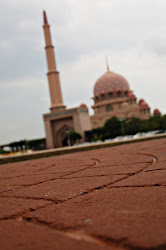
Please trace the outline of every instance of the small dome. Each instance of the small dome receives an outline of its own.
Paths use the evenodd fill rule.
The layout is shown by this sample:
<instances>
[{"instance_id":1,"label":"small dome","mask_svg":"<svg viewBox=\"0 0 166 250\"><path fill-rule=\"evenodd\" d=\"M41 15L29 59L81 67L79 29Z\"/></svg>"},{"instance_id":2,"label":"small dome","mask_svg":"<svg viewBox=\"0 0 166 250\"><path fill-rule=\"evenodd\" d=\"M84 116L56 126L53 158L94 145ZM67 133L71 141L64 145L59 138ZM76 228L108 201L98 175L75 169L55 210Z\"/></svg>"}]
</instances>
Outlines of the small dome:
<instances>
[{"instance_id":1,"label":"small dome","mask_svg":"<svg viewBox=\"0 0 166 250\"><path fill-rule=\"evenodd\" d=\"M160 115L161 114L159 110L158 109L154 109L154 110L153 114L156 115Z\"/></svg>"},{"instance_id":2,"label":"small dome","mask_svg":"<svg viewBox=\"0 0 166 250\"><path fill-rule=\"evenodd\" d=\"M141 103L145 102L144 99L140 99L139 101L139 105L141 105Z\"/></svg>"},{"instance_id":3,"label":"small dome","mask_svg":"<svg viewBox=\"0 0 166 250\"><path fill-rule=\"evenodd\" d=\"M140 108L143 109L149 109L149 106L145 101L141 103Z\"/></svg>"},{"instance_id":4,"label":"small dome","mask_svg":"<svg viewBox=\"0 0 166 250\"><path fill-rule=\"evenodd\" d=\"M79 107L83 108L87 108L86 104L83 103L79 105L81 106Z\"/></svg>"},{"instance_id":5,"label":"small dome","mask_svg":"<svg viewBox=\"0 0 166 250\"><path fill-rule=\"evenodd\" d=\"M122 76L113 72L108 71L96 81L94 88L94 96L97 96L103 93L123 90L124 91L129 91L129 85L126 79Z\"/></svg>"},{"instance_id":6,"label":"small dome","mask_svg":"<svg viewBox=\"0 0 166 250\"><path fill-rule=\"evenodd\" d=\"M129 99L136 99L136 98L133 92L131 91L128 96Z\"/></svg>"}]
</instances>

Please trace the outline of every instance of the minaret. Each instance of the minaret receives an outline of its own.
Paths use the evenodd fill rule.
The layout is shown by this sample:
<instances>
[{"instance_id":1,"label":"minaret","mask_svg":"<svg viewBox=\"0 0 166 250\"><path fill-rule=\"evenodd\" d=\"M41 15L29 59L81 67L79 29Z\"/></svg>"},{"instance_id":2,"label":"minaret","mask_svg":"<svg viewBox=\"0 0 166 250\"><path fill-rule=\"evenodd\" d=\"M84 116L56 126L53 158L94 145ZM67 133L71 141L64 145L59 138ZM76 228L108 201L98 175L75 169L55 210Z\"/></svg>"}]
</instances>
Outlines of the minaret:
<instances>
[{"instance_id":1,"label":"minaret","mask_svg":"<svg viewBox=\"0 0 166 250\"><path fill-rule=\"evenodd\" d=\"M51 106L50 108L51 112L59 112L64 110L65 108L63 101L60 82L59 76L59 72L57 71L54 53L54 48L52 44L50 30L50 26L48 23L46 13L47 12L43 11L44 23L43 27L44 31L45 41L46 45L45 48L47 60L48 71L47 75L48 79L50 96L51 100Z\"/></svg>"}]
</instances>

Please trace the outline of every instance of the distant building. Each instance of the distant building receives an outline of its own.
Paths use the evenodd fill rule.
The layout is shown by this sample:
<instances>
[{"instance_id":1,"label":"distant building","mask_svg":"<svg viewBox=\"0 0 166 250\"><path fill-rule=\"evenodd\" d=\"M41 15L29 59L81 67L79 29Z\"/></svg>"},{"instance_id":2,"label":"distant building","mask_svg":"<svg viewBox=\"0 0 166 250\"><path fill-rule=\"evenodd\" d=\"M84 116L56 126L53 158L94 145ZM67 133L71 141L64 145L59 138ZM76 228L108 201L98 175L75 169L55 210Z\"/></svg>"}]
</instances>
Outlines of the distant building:
<instances>
[{"instance_id":1,"label":"distant building","mask_svg":"<svg viewBox=\"0 0 166 250\"><path fill-rule=\"evenodd\" d=\"M50 112L43 115L46 135L46 142L47 148L61 147L68 145L68 135L69 131L74 130L82 136L82 141L85 141L85 132L95 128L103 126L107 119L115 116L119 118L134 117L142 119L148 119L151 114L149 105L142 99L137 102L137 99L130 87L126 79L122 76L113 72L111 72L107 62L107 72L96 81L94 88L94 97L93 95L94 104L92 107L95 115L89 116L87 105L82 104L78 107L67 109L63 102L59 74L57 70L53 47L51 39L50 27L47 20L46 14L44 11L44 25L43 25L46 47L45 47L48 69L48 73L47 73L49 88L51 103ZM155 114L160 113L156 108Z\"/></svg>"},{"instance_id":2,"label":"distant building","mask_svg":"<svg viewBox=\"0 0 166 250\"><path fill-rule=\"evenodd\" d=\"M94 86L94 97L93 95L94 104L92 107L94 111L94 115L91 116L91 120L92 128L96 128L104 125L105 122L110 118L115 116L119 118L136 117L142 119L148 119L151 115L149 106L142 98L138 103L136 97L130 87L127 81L124 77L120 75L110 71L107 63L107 72L97 80Z\"/></svg>"}]
</instances>

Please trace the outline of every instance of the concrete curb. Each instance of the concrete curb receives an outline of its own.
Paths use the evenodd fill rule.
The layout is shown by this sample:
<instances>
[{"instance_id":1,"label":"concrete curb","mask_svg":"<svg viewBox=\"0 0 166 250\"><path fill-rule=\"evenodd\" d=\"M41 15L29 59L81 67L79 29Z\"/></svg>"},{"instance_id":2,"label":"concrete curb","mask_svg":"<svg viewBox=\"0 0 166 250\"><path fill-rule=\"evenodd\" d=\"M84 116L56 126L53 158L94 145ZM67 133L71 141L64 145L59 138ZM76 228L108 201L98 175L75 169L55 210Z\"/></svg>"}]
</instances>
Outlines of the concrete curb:
<instances>
[{"instance_id":1,"label":"concrete curb","mask_svg":"<svg viewBox=\"0 0 166 250\"><path fill-rule=\"evenodd\" d=\"M48 157L55 156L72 153L86 151L90 150L103 148L112 147L118 146L126 144L137 143L145 141L154 140L159 139L166 138L166 133L162 134L161 134L148 137L140 137L142 138L124 140L112 142L105 142L87 145L76 146L61 148L55 149L51 149L34 152L30 154L25 154L13 156L9 156L0 158L0 165L4 164L17 162L31 160Z\"/></svg>"}]
</instances>

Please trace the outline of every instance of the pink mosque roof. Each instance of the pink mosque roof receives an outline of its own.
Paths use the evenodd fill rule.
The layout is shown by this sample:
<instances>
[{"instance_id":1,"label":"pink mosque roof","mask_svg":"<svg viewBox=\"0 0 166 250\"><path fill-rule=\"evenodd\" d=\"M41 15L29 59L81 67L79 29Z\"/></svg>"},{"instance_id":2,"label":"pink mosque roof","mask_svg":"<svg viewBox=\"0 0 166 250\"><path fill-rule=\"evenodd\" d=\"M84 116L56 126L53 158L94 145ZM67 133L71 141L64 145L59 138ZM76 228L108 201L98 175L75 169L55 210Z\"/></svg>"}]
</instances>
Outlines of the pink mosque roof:
<instances>
[{"instance_id":1,"label":"pink mosque roof","mask_svg":"<svg viewBox=\"0 0 166 250\"><path fill-rule=\"evenodd\" d=\"M139 105L141 105L141 103L145 102L144 99L140 99L139 101Z\"/></svg>"},{"instance_id":2,"label":"pink mosque roof","mask_svg":"<svg viewBox=\"0 0 166 250\"><path fill-rule=\"evenodd\" d=\"M83 103L79 106L82 108L87 108L86 104Z\"/></svg>"},{"instance_id":3,"label":"pink mosque roof","mask_svg":"<svg viewBox=\"0 0 166 250\"><path fill-rule=\"evenodd\" d=\"M130 92L128 96L129 99L135 99L136 98L133 92Z\"/></svg>"},{"instance_id":4,"label":"pink mosque roof","mask_svg":"<svg viewBox=\"0 0 166 250\"><path fill-rule=\"evenodd\" d=\"M126 79L122 76L116 73L112 72L108 70L107 72L96 81L94 88L94 96L98 96L98 95L103 93L117 91L122 90L126 91L130 89L129 85Z\"/></svg>"},{"instance_id":5,"label":"pink mosque roof","mask_svg":"<svg viewBox=\"0 0 166 250\"><path fill-rule=\"evenodd\" d=\"M149 105L144 101L140 104L140 108L143 109L148 109L149 107Z\"/></svg>"},{"instance_id":6,"label":"pink mosque roof","mask_svg":"<svg viewBox=\"0 0 166 250\"><path fill-rule=\"evenodd\" d=\"M156 115L160 114L160 111L158 109L154 109L154 110L153 114Z\"/></svg>"}]
</instances>

